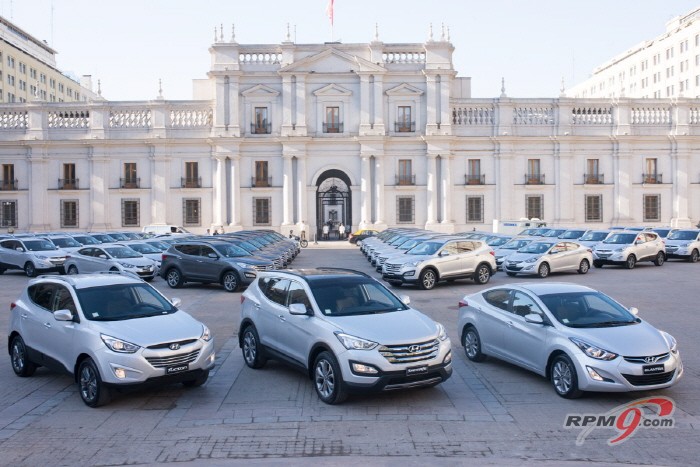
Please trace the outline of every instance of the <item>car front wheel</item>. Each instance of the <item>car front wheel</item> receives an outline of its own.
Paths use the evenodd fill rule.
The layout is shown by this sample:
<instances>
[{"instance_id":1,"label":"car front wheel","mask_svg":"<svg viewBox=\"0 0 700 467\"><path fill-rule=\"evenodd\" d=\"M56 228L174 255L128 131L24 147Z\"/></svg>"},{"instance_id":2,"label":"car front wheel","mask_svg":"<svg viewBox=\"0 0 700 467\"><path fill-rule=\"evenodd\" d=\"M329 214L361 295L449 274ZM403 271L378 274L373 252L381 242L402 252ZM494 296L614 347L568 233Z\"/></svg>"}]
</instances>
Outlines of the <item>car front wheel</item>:
<instances>
[{"instance_id":1,"label":"car front wheel","mask_svg":"<svg viewBox=\"0 0 700 467\"><path fill-rule=\"evenodd\" d=\"M543 263L539 266L538 271L538 276L541 278L545 278L549 275L550 271L550 267L547 263Z\"/></svg>"},{"instance_id":2,"label":"car front wheel","mask_svg":"<svg viewBox=\"0 0 700 467\"><path fill-rule=\"evenodd\" d=\"M24 267L24 270L27 277L36 277L37 273L36 269L33 263L31 262L27 262Z\"/></svg>"},{"instance_id":3,"label":"car front wheel","mask_svg":"<svg viewBox=\"0 0 700 467\"><path fill-rule=\"evenodd\" d=\"M578 389L578 381L575 367L569 357L564 354L560 354L552 361L550 373L551 375L551 382L558 395L565 398L573 399L581 396L583 392Z\"/></svg>"},{"instance_id":4,"label":"car front wheel","mask_svg":"<svg viewBox=\"0 0 700 467\"><path fill-rule=\"evenodd\" d=\"M24 377L28 377L34 374L36 366L33 362L29 360L26 347L22 338L17 334L12 340L10 350L11 348L11 362L13 370L17 376Z\"/></svg>"},{"instance_id":5,"label":"car front wheel","mask_svg":"<svg viewBox=\"0 0 700 467\"><path fill-rule=\"evenodd\" d=\"M698 260L700 256L699 251L694 249L688 259L688 261L692 263L696 263Z\"/></svg>"},{"instance_id":6,"label":"car front wheel","mask_svg":"<svg viewBox=\"0 0 700 467\"><path fill-rule=\"evenodd\" d=\"M437 282L437 276L435 272L431 269L426 269L420 273L419 281L420 287L424 290L430 290L434 288Z\"/></svg>"},{"instance_id":7,"label":"car front wheel","mask_svg":"<svg viewBox=\"0 0 700 467\"><path fill-rule=\"evenodd\" d=\"M103 383L97 367L92 358L87 358L80 363L78 374L78 386L80 395L84 403L91 407L98 407L109 402L110 398L110 390Z\"/></svg>"},{"instance_id":8,"label":"car front wheel","mask_svg":"<svg viewBox=\"0 0 700 467\"><path fill-rule=\"evenodd\" d=\"M236 273L232 271L228 271L230 272L226 272L222 278L222 284L227 292L234 292L238 289L239 285L238 277Z\"/></svg>"},{"instance_id":9,"label":"car front wheel","mask_svg":"<svg viewBox=\"0 0 700 467\"><path fill-rule=\"evenodd\" d=\"M629 255L626 260L624 264L624 267L627 269L632 269L635 267L636 263L636 257L633 255Z\"/></svg>"},{"instance_id":10,"label":"car front wheel","mask_svg":"<svg viewBox=\"0 0 700 467\"><path fill-rule=\"evenodd\" d=\"M313 373L314 385L318 396L324 403L331 404L338 404L344 401L347 396L343 386L342 376L336 359L331 352L325 351L319 354L315 360Z\"/></svg>"}]
</instances>

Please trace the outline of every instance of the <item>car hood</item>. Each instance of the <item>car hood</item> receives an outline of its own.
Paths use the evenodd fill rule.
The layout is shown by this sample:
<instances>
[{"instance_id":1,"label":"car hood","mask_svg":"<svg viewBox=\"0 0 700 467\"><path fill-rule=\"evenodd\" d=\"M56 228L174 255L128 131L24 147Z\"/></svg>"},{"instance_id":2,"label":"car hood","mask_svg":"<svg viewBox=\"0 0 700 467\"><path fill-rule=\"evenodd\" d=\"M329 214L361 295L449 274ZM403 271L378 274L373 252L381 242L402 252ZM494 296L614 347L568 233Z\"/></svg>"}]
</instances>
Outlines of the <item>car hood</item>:
<instances>
[{"instance_id":1,"label":"car hood","mask_svg":"<svg viewBox=\"0 0 700 467\"><path fill-rule=\"evenodd\" d=\"M67 251L63 249L58 249L56 250L31 251L28 251L28 253L39 256L44 256L48 258L59 258L67 256Z\"/></svg>"},{"instance_id":2,"label":"car hood","mask_svg":"<svg viewBox=\"0 0 700 467\"><path fill-rule=\"evenodd\" d=\"M511 261L520 262L525 261L532 258L539 258L543 255L541 254L525 253L514 253L508 257L508 260Z\"/></svg>"},{"instance_id":3,"label":"car hood","mask_svg":"<svg viewBox=\"0 0 700 467\"><path fill-rule=\"evenodd\" d=\"M434 257L430 255L416 255L402 254L391 258L393 264L404 264L410 262L419 261L423 261L428 260Z\"/></svg>"},{"instance_id":4,"label":"car hood","mask_svg":"<svg viewBox=\"0 0 700 467\"><path fill-rule=\"evenodd\" d=\"M137 258L114 258L111 260L120 263L125 263L134 265L139 267L144 266L151 266L154 264L154 260L150 259L146 257L139 257Z\"/></svg>"},{"instance_id":5,"label":"car hood","mask_svg":"<svg viewBox=\"0 0 700 467\"><path fill-rule=\"evenodd\" d=\"M417 310L410 309L403 311L363 315L327 317L328 321L338 327L339 331L384 345L393 345L424 342L437 338L438 332L436 323L431 319Z\"/></svg>"},{"instance_id":6,"label":"car hood","mask_svg":"<svg viewBox=\"0 0 700 467\"><path fill-rule=\"evenodd\" d=\"M567 328L569 336L578 338L588 343L623 356L632 357L659 355L669 351L669 345L658 329L643 321L638 324L614 327L596 328Z\"/></svg>"},{"instance_id":7,"label":"car hood","mask_svg":"<svg viewBox=\"0 0 700 467\"><path fill-rule=\"evenodd\" d=\"M117 321L91 321L92 325L100 332L132 343L144 347L164 343L200 338L203 331L203 324L192 317L184 311L180 310L172 314Z\"/></svg>"},{"instance_id":8,"label":"car hood","mask_svg":"<svg viewBox=\"0 0 700 467\"><path fill-rule=\"evenodd\" d=\"M602 241L577 241L577 243L587 247L592 248L599 244Z\"/></svg>"},{"instance_id":9,"label":"car hood","mask_svg":"<svg viewBox=\"0 0 700 467\"><path fill-rule=\"evenodd\" d=\"M596 244L593 250L612 250L623 249L623 250L632 246L634 245L632 244L614 244L601 242L597 244Z\"/></svg>"},{"instance_id":10,"label":"car hood","mask_svg":"<svg viewBox=\"0 0 700 467\"><path fill-rule=\"evenodd\" d=\"M665 241L666 245L680 245L687 244L695 242L695 240L670 240L666 239Z\"/></svg>"},{"instance_id":11,"label":"car hood","mask_svg":"<svg viewBox=\"0 0 700 467\"><path fill-rule=\"evenodd\" d=\"M509 249L503 249L499 248L494 250L494 254L496 258L506 257L510 257L511 255L516 254L517 250Z\"/></svg>"}]
</instances>

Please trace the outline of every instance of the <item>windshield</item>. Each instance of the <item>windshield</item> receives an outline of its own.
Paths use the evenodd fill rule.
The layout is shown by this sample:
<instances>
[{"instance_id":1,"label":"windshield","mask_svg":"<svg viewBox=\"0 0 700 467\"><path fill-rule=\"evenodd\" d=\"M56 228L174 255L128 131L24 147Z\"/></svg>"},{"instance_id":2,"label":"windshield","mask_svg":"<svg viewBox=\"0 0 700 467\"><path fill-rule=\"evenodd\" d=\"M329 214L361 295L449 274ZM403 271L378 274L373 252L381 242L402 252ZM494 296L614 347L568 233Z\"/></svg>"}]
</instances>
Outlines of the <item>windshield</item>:
<instances>
[{"instance_id":1,"label":"windshield","mask_svg":"<svg viewBox=\"0 0 700 467\"><path fill-rule=\"evenodd\" d=\"M48 240L33 240L29 241L24 241L24 245L28 251L43 251L56 250L56 246Z\"/></svg>"},{"instance_id":2,"label":"windshield","mask_svg":"<svg viewBox=\"0 0 700 467\"><path fill-rule=\"evenodd\" d=\"M488 246L495 247L499 247L505 244L509 241L509 238L505 237L493 237L486 241Z\"/></svg>"},{"instance_id":3,"label":"windshield","mask_svg":"<svg viewBox=\"0 0 700 467\"><path fill-rule=\"evenodd\" d=\"M432 255L436 253L440 247L442 247L443 243L433 242L425 242L416 246L407 252L407 254L416 255Z\"/></svg>"},{"instance_id":4,"label":"windshield","mask_svg":"<svg viewBox=\"0 0 700 467\"><path fill-rule=\"evenodd\" d=\"M148 317L175 313L177 309L166 299L152 287L144 283L133 283L76 289L77 296L86 319L94 321L114 321Z\"/></svg>"},{"instance_id":5,"label":"windshield","mask_svg":"<svg viewBox=\"0 0 700 467\"><path fill-rule=\"evenodd\" d=\"M142 254L157 254L163 251L150 244L143 243L139 243L137 244L129 244L128 247Z\"/></svg>"},{"instance_id":6,"label":"windshield","mask_svg":"<svg viewBox=\"0 0 700 467\"><path fill-rule=\"evenodd\" d=\"M74 239L69 237L65 237L63 238L54 238L50 239L53 244L61 248L68 247L80 247L83 245Z\"/></svg>"},{"instance_id":7,"label":"windshield","mask_svg":"<svg viewBox=\"0 0 700 467\"><path fill-rule=\"evenodd\" d=\"M518 254L519 253L542 254L548 251L555 243L532 242L518 250Z\"/></svg>"},{"instance_id":8,"label":"windshield","mask_svg":"<svg viewBox=\"0 0 700 467\"><path fill-rule=\"evenodd\" d=\"M398 298L378 282L364 278L344 278L340 280L336 278L308 282L315 300L321 312L327 316L340 316L361 315L402 311L408 309Z\"/></svg>"},{"instance_id":9,"label":"windshield","mask_svg":"<svg viewBox=\"0 0 700 467\"><path fill-rule=\"evenodd\" d=\"M695 240L698 236L698 232L690 230L684 230L682 231L674 231L669 234L667 238L669 240Z\"/></svg>"},{"instance_id":10,"label":"windshield","mask_svg":"<svg viewBox=\"0 0 700 467\"><path fill-rule=\"evenodd\" d=\"M608 244L630 244L634 243L635 239L636 239L637 235L636 233L619 233L615 234L612 234L602 242Z\"/></svg>"},{"instance_id":11,"label":"windshield","mask_svg":"<svg viewBox=\"0 0 700 467\"><path fill-rule=\"evenodd\" d=\"M608 236L609 232L589 232L587 233L578 239L581 241L602 241Z\"/></svg>"},{"instance_id":12,"label":"windshield","mask_svg":"<svg viewBox=\"0 0 700 467\"><path fill-rule=\"evenodd\" d=\"M121 233L115 233L113 232L108 235L118 241L125 241L131 239L125 235Z\"/></svg>"},{"instance_id":13,"label":"windshield","mask_svg":"<svg viewBox=\"0 0 700 467\"><path fill-rule=\"evenodd\" d=\"M403 243L399 248L399 249L404 250L409 250L419 244L425 240L413 239Z\"/></svg>"},{"instance_id":14,"label":"windshield","mask_svg":"<svg viewBox=\"0 0 700 467\"><path fill-rule=\"evenodd\" d=\"M148 241L150 242L146 242L146 244L150 245L162 252L163 251L167 250L170 246L166 243L157 241Z\"/></svg>"},{"instance_id":15,"label":"windshield","mask_svg":"<svg viewBox=\"0 0 700 467\"><path fill-rule=\"evenodd\" d=\"M232 244L225 245L218 245L214 247L222 256L230 258L234 257L249 256L251 255L247 251Z\"/></svg>"},{"instance_id":16,"label":"windshield","mask_svg":"<svg viewBox=\"0 0 700 467\"><path fill-rule=\"evenodd\" d=\"M541 236L546 237L557 237L566 231L562 229L552 229L547 231Z\"/></svg>"},{"instance_id":17,"label":"windshield","mask_svg":"<svg viewBox=\"0 0 700 467\"><path fill-rule=\"evenodd\" d=\"M251 253L258 250L256 247L248 242L244 241L237 241L236 247L237 246L243 249L249 253Z\"/></svg>"},{"instance_id":18,"label":"windshield","mask_svg":"<svg viewBox=\"0 0 700 467\"><path fill-rule=\"evenodd\" d=\"M120 235L122 235L128 238L126 239L136 240L140 240L141 238L138 234L130 232L124 232Z\"/></svg>"},{"instance_id":19,"label":"windshield","mask_svg":"<svg viewBox=\"0 0 700 467\"><path fill-rule=\"evenodd\" d=\"M532 240L531 240L514 239L509 241L503 245L499 247L499 249L503 249L516 250L532 242Z\"/></svg>"},{"instance_id":20,"label":"windshield","mask_svg":"<svg viewBox=\"0 0 700 467\"><path fill-rule=\"evenodd\" d=\"M100 242L94 238L90 236L75 236L77 237L72 237L82 245L93 245L100 244Z\"/></svg>"},{"instance_id":21,"label":"windshield","mask_svg":"<svg viewBox=\"0 0 700 467\"><path fill-rule=\"evenodd\" d=\"M98 240L102 243L110 243L115 241L115 239L109 235L105 234L92 234L93 237Z\"/></svg>"},{"instance_id":22,"label":"windshield","mask_svg":"<svg viewBox=\"0 0 700 467\"><path fill-rule=\"evenodd\" d=\"M642 322L621 305L603 293L590 291L592 292L576 292L544 295L539 297L557 320L565 326L573 328L594 328L620 326L635 324Z\"/></svg>"},{"instance_id":23,"label":"windshield","mask_svg":"<svg viewBox=\"0 0 700 467\"><path fill-rule=\"evenodd\" d=\"M586 232L582 230L573 230L571 231L567 231L560 235L559 238L564 239L578 239Z\"/></svg>"},{"instance_id":24,"label":"windshield","mask_svg":"<svg viewBox=\"0 0 700 467\"><path fill-rule=\"evenodd\" d=\"M104 249L110 256L117 259L134 258L139 258L143 256L141 254L127 247L109 247Z\"/></svg>"}]
</instances>

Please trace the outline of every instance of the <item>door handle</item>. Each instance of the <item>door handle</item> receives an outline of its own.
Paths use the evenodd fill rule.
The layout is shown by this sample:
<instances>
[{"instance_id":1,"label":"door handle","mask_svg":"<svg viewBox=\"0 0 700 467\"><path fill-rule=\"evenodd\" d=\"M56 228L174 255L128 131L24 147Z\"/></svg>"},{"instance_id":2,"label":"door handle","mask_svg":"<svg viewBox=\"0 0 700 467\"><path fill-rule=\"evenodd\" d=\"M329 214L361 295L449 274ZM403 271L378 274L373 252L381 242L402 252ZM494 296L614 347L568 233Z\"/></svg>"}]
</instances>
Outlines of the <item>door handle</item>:
<instances>
[{"instance_id":1,"label":"door handle","mask_svg":"<svg viewBox=\"0 0 700 467\"><path fill-rule=\"evenodd\" d=\"M45 322L47 323L44 323L44 327L49 328L51 328L51 324L49 322Z\"/></svg>"},{"instance_id":2,"label":"door handle","mask_svg":"<svg viewBox=\"0 0 700 467\"><path fill-rule=\"evenodd\" d=\"M508 321L507 324L510 328L511 327L513 326L513 322L512 321Z\"/></svg>"},{"instance_id":3,"label":"door handle","mask_svg":"<svg viewBox=\"0 0 700 467\"><path fill-rule=\"evenodd\" d=\"M286 320L284 316L282 315L278 315L278 317L281 321L285 322Z\"/></svg>"},{"instance_id":4,"label":"door handle","mask_svg":"<svg viewBox=\"0 0 700 467\"><path fill-rule=\"evenodd\" d=\"M260 309L260 304L255 304L254 307L257 311L258 310Z\"/></svg>"},{"instance_id":5,"label":"door handle","mask_svg":"<svg viewBox=\"0 0 700 467\"><path fill-rule=\"evenodd\" d=\"M28 317L29 316L25 313L22 313L21 316L22 319L27 319Z\"/></svg>"}]
</instances>

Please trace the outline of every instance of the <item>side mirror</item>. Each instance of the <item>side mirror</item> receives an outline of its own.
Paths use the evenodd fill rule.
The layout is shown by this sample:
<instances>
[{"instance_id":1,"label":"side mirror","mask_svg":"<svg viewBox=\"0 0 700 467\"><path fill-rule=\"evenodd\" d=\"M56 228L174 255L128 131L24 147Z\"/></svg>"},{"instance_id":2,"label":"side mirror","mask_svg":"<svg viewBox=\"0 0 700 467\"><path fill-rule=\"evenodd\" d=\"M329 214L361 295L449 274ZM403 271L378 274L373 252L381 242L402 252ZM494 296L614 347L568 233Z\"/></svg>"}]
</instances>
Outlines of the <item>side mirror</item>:
<instances>
[{"instance_id":1,"label":"side mirror","mask_svg":"<svg viewBox=\"0 0 700 467\"><path fill-rule=\"evenodd\" d=\"M220 257L214 253L209 253L207 256L212 259L217 259Z\"/></svg>"},{"instance_id":2,"label":"side mirror","mask_svg":"<svg viewBox=\"0 0 700 467\"><path fill-rule=\"evenodd\" d=\"M637 316L639 311L636 307L630 307L629 310L629 312L635 316Z\"/></svg>"},{"instance_id":3,"label":"side mirror","mask_svg":"<svg viewBox=\"0 0 700 467\"><path fill-rule=\"evenodd\" d=\"M540 314L532 313L524 316L524 318L527 323L538 324L544 324L544 320Z\"/></svg>"},{"instance_id":4,"label":"side mirror","mask_svg":"<svg viewBox=\"0 0 700 467\"><path fill-rule=\"evenodd\" d=\"M24 252L24 249L21 247L16 247L16 249L15 250L19 252Z\"/></svg>"},{"instance_id":5,"label":"side mirror","mask_svg":"<svg viewBox=\"0 0 700 467\"><path fill-rule=\"evenodd\" d=\"M175 308L179 308L182 302L180 298L173 298L171 299L171 303Z\"/></svg>"},{"instance_id":6,"label":"side mirror","mask_svg":"<svg viewBox=\"0 0 700 467\"><path fill-rule=\"evenodd\" d=\"M107 259L107 256L105 254L101 254L97 256L102 259Z\"/></svg>"},{"instance_id":7,"label":"side mirror","mask_svg":"<svg viewBox=\"0 0 700 467\"><path fill-rule=\"evenodd\" d=\"M289 306L289 311L291 315L306 315L309 313L308 312L305 305L300 303L294 303Z\"/></svg>"},{"instance_id":8,"label":"side mirror","mask_svg":"<svg viewBox=\"0 0 700 467\"><path fill-rule=\"evenodd\" d=\"M448 251L444 251L444 250L440 252L439 256L442 257L450 256L450 253Z\"/></svg>"},{"instance_id":9,"label":"side mirror","mask_svg":"<svg viewBox=\"0 0 700 467\"><path fill-rule=\"evenodd\" d=\"M410 297L406 295L401 295L399 298L403 304L408 306L410 303Z\"/></svg>"},{"instance_id":10,"label":"side mirror","mask_svg":"<svg viewBox=\"0 0 700 467\"><path fill-rule=\"evenodd\" d=\"M54 317L57 321L71 321L73 320L73 316L71 312L67 309L60 309L62 310L58 310L53 313Z\"/></svg>"}]
</instances>

